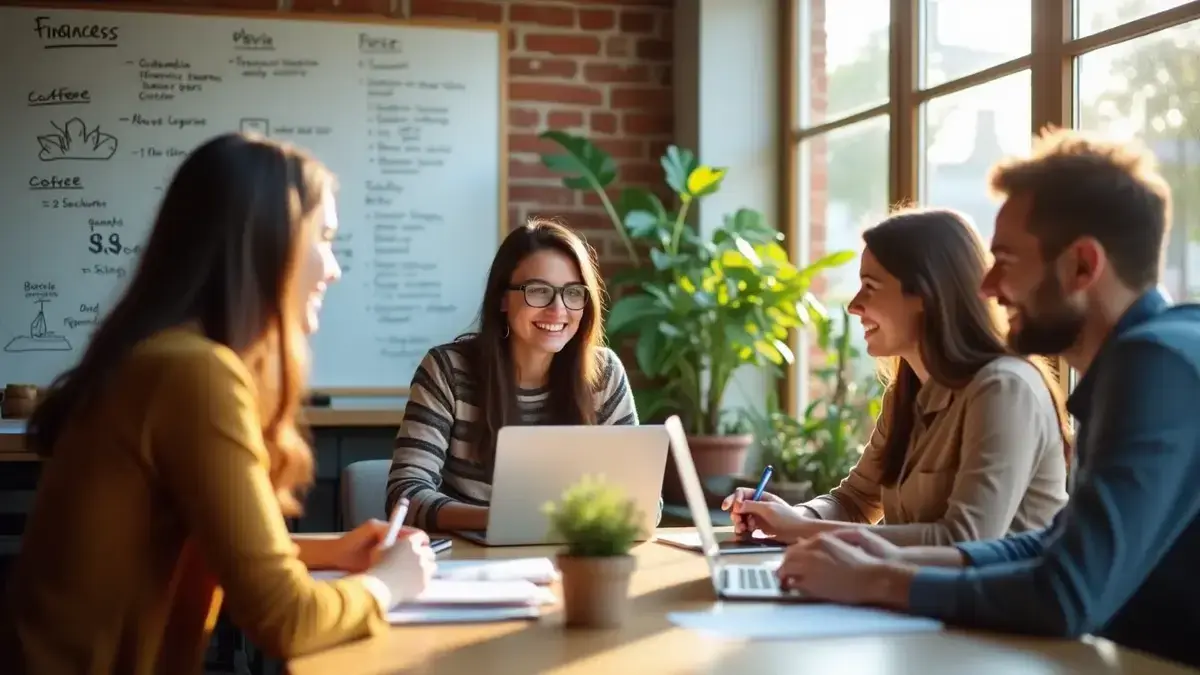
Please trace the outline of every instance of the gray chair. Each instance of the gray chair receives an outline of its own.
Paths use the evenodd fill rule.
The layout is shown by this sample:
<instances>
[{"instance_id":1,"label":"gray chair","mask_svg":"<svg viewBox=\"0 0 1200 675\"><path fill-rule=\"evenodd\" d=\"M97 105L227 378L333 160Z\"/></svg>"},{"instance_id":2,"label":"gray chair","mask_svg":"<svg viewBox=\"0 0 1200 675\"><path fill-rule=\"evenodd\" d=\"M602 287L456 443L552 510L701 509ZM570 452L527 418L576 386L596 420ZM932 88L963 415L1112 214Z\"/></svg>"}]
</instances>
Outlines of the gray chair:
<instances>
[{"instance_id":1,"label":"gray chair","mask_svg":"<svg viewBox=\"0 0 1200 675\"><path fill-rule=\"evenodd\" d=\"M343 531L349 531L372 518L386 521L388 517L385 509L387 477L391 466L391 459L354 461L343 469L340 481L341 527Z\"/></svg>"}]
</instances>

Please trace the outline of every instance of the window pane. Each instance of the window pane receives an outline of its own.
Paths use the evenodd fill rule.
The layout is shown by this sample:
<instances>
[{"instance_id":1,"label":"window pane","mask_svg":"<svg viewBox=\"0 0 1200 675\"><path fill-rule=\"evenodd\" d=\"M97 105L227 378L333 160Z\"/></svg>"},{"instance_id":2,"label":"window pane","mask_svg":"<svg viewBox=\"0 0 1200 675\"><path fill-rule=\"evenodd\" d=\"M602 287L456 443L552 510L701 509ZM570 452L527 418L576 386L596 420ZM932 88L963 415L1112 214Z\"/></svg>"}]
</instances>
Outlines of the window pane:
<instances>
[{"instance_id":1,"label":"window pane","mask_svg":"<svg viewBox=\"0 0 1200 675\"><path fill-rule=\"evenodd\" d=\"M799 107L802 118L798 124L806 127L841 117L853 112L885 103L888 98L889 74L889 28L890 0L800 0L799 24L801 65L797 72L802 79L799 89L804 97Z\"/></svg>"},{"instance_id":2,"label":"window pane","mask_svg":"<svg viewBox=\"0 0 1200 675\"><path fill-rule=\"evenodd\" d=\"M1080 128L1095 130L1119 137L1135 137L1146 143L1157 155L1162 171L1172 187L1174 219L1169 241L1163 283L1177 300L1200 299L1200 195L1196 188L1200 183L1200 69L1195 58L1200 44L1200 20L1083 55L1078 60L1078 119Z\"/></svg>"},{"instance_id":3,"label":"window pane","mask_svg":"<svg viewBox=\"0 0 1200 675\"><path fill-rule=\"evenodd\" d=\"M861 231L885 217L889 201L889 119L883 115L806 140L800 146L800 219L807 225L806 240L809 261L814 261L829 253L842 250L862 251ZM847 305L859 288L857 259L841 267L824 272L814 280L813 292L830 310ZM827 385L817 374L825 365L829 354L821 351L813 341L808 352L809 368L796 379L796 393L803 400L814 401L828 395ZM852 348L856 351L851 378L863 387L874 377L874 364L866 352L862 326L856 318L848 322Z\"/></svg>"},{"instance_id":4,"label":"window pane","mask_svg":"<svg viewBox=\"0 0 1200 675\"><path fill-rule=\"evenodd\" d=\"M1190 0L1076 0L1076 19L1075 34L1079 37L1088 35L1159 12L1185 4Z\"/></svg>"},{"instance_id":5,"label":"window pane","mask_svg":"<svg viewBox=\"0 0 1200 675\"><path fill-rule=\"evenodd\" d=\"M978 0L924 0L924 31L925 39L923 88L927 88L974 73L1028 54L1031 50L1031 4L1027 1L982 2Z\"/></svg>"},{"instance_id":6,"label":"window pane","mask_svg":"<svg viewBox=\"0 0 1200 675\"><path fill-rule=\"evenodd\" d=\"M808 257L811 262L832 251L861 248L860 235L864 225L869 225L886 214L889 198L888 154L889 150L889 121L887 116L880 116L806 140L801 146L802 168L800 173L802 217L808 224ZM858 290L857 262L823 273L817 280L814 292L823 300L832 304L845 304Z\"/></svg>"},{"instance_id":7,"label":"window pane","mask_svg":"<svg viewBox=\"0 0 1200 675\"><path fill-rule=\"evenodd\" d=\"M930 101L923 109L923 135L922 200L926 205L952 208L962 211L973 220L985 242L991 238L998 205L990 196L986 180L992 165L1007 155L1028 152L1032 137L1030 75L1028 71L1021 72Z\"/></svg>"}]
</instances>

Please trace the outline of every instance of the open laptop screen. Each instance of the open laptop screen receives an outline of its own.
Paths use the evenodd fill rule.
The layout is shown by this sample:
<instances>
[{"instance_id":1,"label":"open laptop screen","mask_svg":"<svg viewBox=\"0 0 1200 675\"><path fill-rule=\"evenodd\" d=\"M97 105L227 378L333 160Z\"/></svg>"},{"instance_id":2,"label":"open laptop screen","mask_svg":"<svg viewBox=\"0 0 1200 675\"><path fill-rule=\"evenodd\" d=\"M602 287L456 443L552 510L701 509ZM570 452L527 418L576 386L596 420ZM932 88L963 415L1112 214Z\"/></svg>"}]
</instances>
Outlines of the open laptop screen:
<instances>
[{"instance_id":1,"label":"open laptop screen","mask_svg":"<svg viewBox=\"0 0 1200 675\"><path fill-rule=\"evenodd\" d=\"M670 449L697 533L700 539L701 549L711 567L715 566L717 556L719 552L719 545L714 534L712 522L704 495L702 485L695 467L680 419L676 416L671 416L664 422L670 439Z\"/></svg>"}]
</instances>

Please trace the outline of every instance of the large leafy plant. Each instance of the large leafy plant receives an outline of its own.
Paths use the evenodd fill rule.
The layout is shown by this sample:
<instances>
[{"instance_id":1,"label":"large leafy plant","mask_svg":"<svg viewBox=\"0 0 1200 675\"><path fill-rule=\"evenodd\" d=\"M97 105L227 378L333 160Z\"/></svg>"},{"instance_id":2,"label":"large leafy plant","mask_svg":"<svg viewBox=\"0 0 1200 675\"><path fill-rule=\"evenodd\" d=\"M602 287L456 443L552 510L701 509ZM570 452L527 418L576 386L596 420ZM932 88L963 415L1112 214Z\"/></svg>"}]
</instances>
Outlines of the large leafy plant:
<instances>
[{"instance_id":1,"label":"large leafy plant","mask_svg":"<svg viewBox=\"0 0 1200 675\"><path fill-rule=\"evenodd\" d=\"M770 401L764 413L744 409L742 422L752 430L759 446L762 465L771 464L782 481L808 484L812 494L824 494L837 485L857 463L881 410L882 385L877 375L862 376L856 373L855 365L860 356L850 339L849 314L842 310L833 320L822 322L817 331L819 348L825 353L824 362L812 371L820 392L807 407L801 419L793 418Z\"/></svg>"},{"instance_id":2,"label":"large leafy plant","mask_svg":"<svg viewBox=\"0 0 1200 675\"><path fill-rule=\"evenodd\" d=\"M621 489L597 478L586 477L577 484L566 489L559 503L549 503L544 508L552 531L560 535L567 542L567 555L596 557L626 555L641 534L640 515L633 502L625 496Z\"/></svg>"},{"instance_id":3,"label":"large leafy plant","mask_svg":"<svg viewBox=\"0 0 1200 675\"><path fill-rule=\"evenodd\" d=\"M800 269L790 261L780 233L756 211L744 208L724 217L722 224L703 237L688 220L700 200L718 191L727 171L700 163L691 151L671 145L661 159L669 199L665 202L654 190L627 187L613 199L607 191L617 178L616 164L608 154L585 138L553 130L541 134L564 151L541 156L545 167L566 174L564 184L571 189L590 190L598 197L624 243L632 267L612 276L613 293L617 298L606 318L606 332L613 341L629 338L635 342L634 350L639 370L654 381L652 386L635 390L640 414L649 419L666 410L679 413L690 433L700 435L720 433L721 402L735 371L744 365L776 369L795 360L787 341L791 331L822 321L826 311L809 290L818 273L854 259L853 251L836 252Z\"/></svg>"}]
</instances>

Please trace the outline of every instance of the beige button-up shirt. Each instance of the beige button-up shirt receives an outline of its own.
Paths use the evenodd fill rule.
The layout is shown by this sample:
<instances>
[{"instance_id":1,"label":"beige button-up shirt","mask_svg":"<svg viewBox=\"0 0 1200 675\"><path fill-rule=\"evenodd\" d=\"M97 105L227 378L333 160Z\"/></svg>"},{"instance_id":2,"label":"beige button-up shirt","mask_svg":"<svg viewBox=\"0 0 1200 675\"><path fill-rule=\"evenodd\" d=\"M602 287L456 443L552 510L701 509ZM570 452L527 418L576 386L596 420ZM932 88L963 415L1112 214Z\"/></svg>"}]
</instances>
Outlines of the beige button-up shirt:
<instances>
[{"instance_id":1,"label":"beige button-up shirt","mask_svg":"<svg viewBox=\"0 0 1200 675\"><path fill-rule=\"evenodd\" d=\"M1047 526L1067 500L1067 460L1062 435L1051 395L1041 374L1031 363L1016 357L1000 357L980 370L967 386L956 391L928 380L918 394L912 434L898 484L889 487L881 484L883 451L889 428L883 413L859 462L838 487L801 505L808 515L827 520L880 524L875 532L898 545L947 545L963 541L995 538Z\"/></svg>"}]
</instances>

